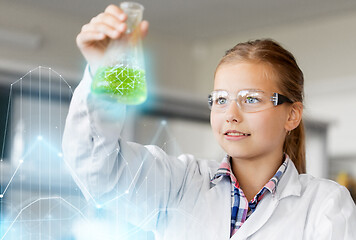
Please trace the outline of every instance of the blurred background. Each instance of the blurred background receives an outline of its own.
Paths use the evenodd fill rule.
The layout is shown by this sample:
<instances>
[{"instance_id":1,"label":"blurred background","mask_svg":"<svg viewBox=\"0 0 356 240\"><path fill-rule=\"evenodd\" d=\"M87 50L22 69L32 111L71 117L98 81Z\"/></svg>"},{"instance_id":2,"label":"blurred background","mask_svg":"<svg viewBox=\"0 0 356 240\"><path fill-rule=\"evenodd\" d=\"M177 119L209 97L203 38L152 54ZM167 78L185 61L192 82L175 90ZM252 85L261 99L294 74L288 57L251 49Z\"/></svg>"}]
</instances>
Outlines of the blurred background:
<instances>
[{"instance_id":1,"label":"blurred background","mask_svg":"<svg viewBox=\"0 0 356 240\"><path fill-rule=\"evenodd\" d=\"M348 187L355 198L356 158L356 93L356 0L267 0L263 1L223 0L196 0L192 1L140 0L145 7L144 16L150 23L150 31L144 42L149 93L149 101L140 107L130 108L124 135L128 139L144 144L157 144L171 154L190 153L202 158L221 160L224 154L214 139L210 129L207 96L213 87L213 75L217 64L224 52L239 42L260 38L273 38L293 53L305 75L305 117L307 132L307 171L315 176L332 179ZM113 1L103 0L0 0L0 147L1 152L0 173L0 239L81 239L68 232L73 232L73 219L82 219L82 213L87 211L88 207L61 158L60 144L66 115L72 92L79 82L86 64L75 44L75 38L84 24L107 7ZM98 213L88 210L92 217Z\"/></svg>"}]
</instances>

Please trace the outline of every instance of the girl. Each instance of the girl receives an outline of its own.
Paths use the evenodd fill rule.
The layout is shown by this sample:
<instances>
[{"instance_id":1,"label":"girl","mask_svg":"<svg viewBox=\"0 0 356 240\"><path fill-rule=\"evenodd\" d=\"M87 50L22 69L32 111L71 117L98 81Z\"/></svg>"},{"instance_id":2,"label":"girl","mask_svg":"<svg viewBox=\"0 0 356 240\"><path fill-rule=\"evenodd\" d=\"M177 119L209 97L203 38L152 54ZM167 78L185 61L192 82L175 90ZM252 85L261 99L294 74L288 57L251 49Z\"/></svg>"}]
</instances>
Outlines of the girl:
<instances>
[{"instance_id":1,"label":"girl","mask_svg":"<svg viewBox=\"0 0 356 240\"><path fill-rule=\"evenodd\" d=\"M126 141L120 137L125 107L101 101L90 93L91 77L88 68L74 94L67 119L63 142L63 148L65 159L75 171L74 177L86 198L109 208L115 204L115 211L130 211L127 220L145 229L154 231L158 239L319 239L356 239L356 209L347 189L332 181L315 178L305 173L304 129L302 121L303 103L303 75L292 54L273 41L266 39L238 44L227 52L218 65L215 73L214 90L209 96L212 129L217 140L227 154L222 163L197 159L189 154L176 157L167 156L158 146L144 146ZM117 6L111 5L104 12L93 18L89 24L84 25L77 39L78 46L89 64L102 56L110 39L120 38L124 34L126 16ZM143 34L147 34L148 22L143 22L140 27ZM111 111L117 114L107 114Z\"/></svg>"}]
</instances>

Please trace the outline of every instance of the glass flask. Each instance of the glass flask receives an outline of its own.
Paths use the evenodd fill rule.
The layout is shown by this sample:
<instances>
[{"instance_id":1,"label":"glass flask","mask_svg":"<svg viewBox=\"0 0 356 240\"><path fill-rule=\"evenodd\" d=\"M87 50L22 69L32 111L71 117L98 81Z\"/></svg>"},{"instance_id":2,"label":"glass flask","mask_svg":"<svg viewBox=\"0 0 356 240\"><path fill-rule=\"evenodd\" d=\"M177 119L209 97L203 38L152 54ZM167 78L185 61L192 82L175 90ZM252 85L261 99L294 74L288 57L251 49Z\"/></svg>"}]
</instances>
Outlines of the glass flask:
<instances>
[{"instance_id":1,"label":"glass flask","mask_svg":"<svg viewBox=\"0 0 356 240\"><path fill-rule=\"evenodd\" d=\"M144 58L142 48L142 42L139 25L141 21L144 8L142 5L134 2L124 2L120 4L120 8L126 13L127 17L126 23L127 27L125 34L119 39L111 40L108 46L103 58L92 67L94 71L93 79L91 87L91 91L101 97L124 104L133 105L143 103L147 97L147 91L144 64Z\"/></svg>"}]
</instances>

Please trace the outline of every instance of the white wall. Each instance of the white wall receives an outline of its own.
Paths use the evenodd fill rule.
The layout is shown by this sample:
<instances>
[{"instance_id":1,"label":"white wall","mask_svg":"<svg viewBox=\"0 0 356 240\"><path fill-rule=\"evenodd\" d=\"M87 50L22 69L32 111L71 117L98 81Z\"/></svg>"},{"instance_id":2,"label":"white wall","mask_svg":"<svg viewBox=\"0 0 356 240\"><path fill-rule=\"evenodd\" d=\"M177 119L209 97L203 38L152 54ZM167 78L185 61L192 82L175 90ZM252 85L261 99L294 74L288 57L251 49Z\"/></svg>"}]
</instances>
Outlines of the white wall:
<instances>
[{"instance_id":1,"label":"white wall","mask_svg":"<svg viewBox=\"0 0 356 240\"><path fill-rule=\"evenodd\" d=\"M69 78L78 78L78 70L84 65L84 61L81 57L79 52L76 47L75 42L75 35L79 32L82 22L79 17L67 15L61 12L49 11L45 9L36 8L31 5L19 4L7 2L2 2L0 9L0 30L10 31L15 36L12 41L0 41L0 68L8 70L15 70L24 73L38 66L44 66L51 67ZM17 42L19 38L25 42L28 34L30 37L37 37L41 40L38 45L29 46L25 43L23 44ZM15 37L19 33L20 37Z\"/></svg>"}]
</instances>

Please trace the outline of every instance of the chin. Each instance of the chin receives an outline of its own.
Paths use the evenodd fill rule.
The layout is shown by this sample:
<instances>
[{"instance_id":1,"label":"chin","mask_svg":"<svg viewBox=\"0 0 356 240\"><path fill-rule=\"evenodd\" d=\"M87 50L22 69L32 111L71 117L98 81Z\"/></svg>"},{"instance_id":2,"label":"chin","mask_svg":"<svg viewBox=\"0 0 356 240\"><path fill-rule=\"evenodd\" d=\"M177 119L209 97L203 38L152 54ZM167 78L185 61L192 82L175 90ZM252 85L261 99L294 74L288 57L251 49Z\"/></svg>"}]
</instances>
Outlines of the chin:
<instances>
[{"instance_id":1,"label":"chin","mask_svg":"<svg viewBox=\"0 0 356 240\"><path fill-rule=\"evenodd\" d=\"M234 158L249 158L254 154L250 152L251 151L246 149L242 149L239 147L234 147L230 146L232 147L223 148L226 153L230 156Z\"/></svg>"},{"instance_id":2,"label":"chin","mask_svg":"<svg viewBox=\"0 0 356 240\"><path fill-rule=\"evenodd\" d=\"M239 153L234 153L230 154L227 154L233 158L238 159L248 159L253 157L253 155L251 154L246 154L248 153L243 154Z\"/></svg>"}]
</instances>

